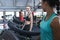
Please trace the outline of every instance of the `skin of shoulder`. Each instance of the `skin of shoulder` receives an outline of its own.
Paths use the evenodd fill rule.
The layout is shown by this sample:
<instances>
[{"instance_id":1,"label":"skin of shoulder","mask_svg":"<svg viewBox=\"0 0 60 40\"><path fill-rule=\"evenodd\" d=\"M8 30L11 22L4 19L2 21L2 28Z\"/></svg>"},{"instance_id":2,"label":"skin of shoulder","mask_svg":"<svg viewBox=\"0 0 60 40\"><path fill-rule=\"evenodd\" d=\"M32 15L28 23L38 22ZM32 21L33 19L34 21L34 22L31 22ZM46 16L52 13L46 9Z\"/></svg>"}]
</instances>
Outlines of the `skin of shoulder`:
<instances>
[{"instance_id":1,"label":"skin of shoulder","mask_svg":"<svg viewBox=\"0 0 60 40\"><path fill-rule=\"evenodd\" d=\"M57 16L56 19L55 17L51 23L52 31L53 29L54 40L60 40L60 29L59 18Z\"/></svg>"}]
</instances>

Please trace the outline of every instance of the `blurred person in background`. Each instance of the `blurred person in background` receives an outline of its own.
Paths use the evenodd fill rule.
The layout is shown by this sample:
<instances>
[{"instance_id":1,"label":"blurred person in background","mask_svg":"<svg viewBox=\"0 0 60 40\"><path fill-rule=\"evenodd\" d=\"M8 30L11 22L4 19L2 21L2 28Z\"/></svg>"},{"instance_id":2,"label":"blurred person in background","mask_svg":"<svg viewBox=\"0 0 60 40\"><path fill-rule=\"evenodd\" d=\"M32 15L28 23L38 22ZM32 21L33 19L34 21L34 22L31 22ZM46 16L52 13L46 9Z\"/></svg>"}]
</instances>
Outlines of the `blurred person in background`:
<instances>
[{"instance_id":1,"label":"blurred person in background","mask_svg":"<svg viewBox=\"0 0 60 40\"><path fill-rule=\"evenodd\" d=\"M31 7L29 6L26 7L27 15L25 19L26 20L25 23L25 28L24 26L23 30L31 31L33 27L33 16L31 11Z\"/></svg>"}]
</instances>

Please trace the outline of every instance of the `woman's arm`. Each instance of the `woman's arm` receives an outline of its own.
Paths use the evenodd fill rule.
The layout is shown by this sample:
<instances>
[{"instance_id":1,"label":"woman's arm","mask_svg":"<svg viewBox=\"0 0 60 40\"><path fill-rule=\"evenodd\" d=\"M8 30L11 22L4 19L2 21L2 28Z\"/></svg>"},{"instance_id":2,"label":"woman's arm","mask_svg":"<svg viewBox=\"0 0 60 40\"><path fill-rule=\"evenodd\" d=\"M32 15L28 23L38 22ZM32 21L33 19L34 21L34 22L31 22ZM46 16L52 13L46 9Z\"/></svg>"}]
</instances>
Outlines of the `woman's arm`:
<instances>
[{"instance_id":1,"label":"woman's arm","mask_svg":"<svg viewBox=\"0 0 60 40\"><path fill-rule=\"evenodd\" d=\"M54 36L54 40L60 40L60 26L58 17L54 18L54 19L51 24L51 25L53 32Z\"/></svg>"},{"instance_id":2,"label":"woman's arm","mask_svg":"<svg viewBox=\"0 0 60 40\"><path fill-rule=\"evenodd\" d=\"M30 30L28 31L31 31L33 27L33 17L31 13L30 15L30 22L31 22L30 26Z\"/></svg>"}]
</instances>

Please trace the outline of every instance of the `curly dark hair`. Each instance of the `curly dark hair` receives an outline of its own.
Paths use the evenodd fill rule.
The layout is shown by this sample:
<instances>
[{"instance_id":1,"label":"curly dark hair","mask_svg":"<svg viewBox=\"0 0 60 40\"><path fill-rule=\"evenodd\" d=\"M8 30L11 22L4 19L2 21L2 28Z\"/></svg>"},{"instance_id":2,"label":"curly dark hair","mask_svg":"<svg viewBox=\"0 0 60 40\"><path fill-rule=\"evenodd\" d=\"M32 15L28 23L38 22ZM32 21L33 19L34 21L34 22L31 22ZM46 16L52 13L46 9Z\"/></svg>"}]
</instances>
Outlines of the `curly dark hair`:
<instances>
[{"instance_id":1,"label":"curly dark hair","mask_svg":"<svg viewBox=\"0 0 60 40\"><path fill-rule=\"evenodd\" d=\"M50 7L56 7L58 15L59 13L59 9L60 1L58 0L42 0L43 2L47 2L48 3Z\"/></svg>"}]
</instances>

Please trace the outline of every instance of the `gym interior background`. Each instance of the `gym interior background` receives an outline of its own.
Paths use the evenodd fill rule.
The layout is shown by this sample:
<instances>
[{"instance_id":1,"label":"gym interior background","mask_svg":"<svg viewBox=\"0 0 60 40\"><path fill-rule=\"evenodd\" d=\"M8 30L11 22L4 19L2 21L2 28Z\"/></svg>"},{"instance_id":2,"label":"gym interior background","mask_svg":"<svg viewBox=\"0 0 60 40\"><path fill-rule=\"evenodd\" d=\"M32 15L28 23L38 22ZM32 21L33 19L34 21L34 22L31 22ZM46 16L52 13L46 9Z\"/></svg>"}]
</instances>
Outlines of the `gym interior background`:
<instances>
[{"instance_id":1,"label":"gym interior background","mask_svg":"<svg viewBox=\"0 0 60 40\"><path fill-rule=\"evenodd\" d=\"M4 40L7 40L8 39L8 40L37 40L36 36L33 36L33 37L25 37L25 36L22 36L21 35L15 32L12 31L12 30L9 30L9 26L8 26L8 23L10 20L13 20L13 18L14 16L19 17L19 11L21 11L21 8L23 10L24 18L26 16L26 6L29 5L31 6L31 10L34 11L35 13L34 13L34 16L38 17L36 18L36 25L37 25L37 23L39 20L42 20L42 17L46 16L47 13L42 11L43 11L41 7L42 4L41 3L42 3L42 0L0 0L0 40L3 40L4 39ZM54 10L55 12L58 12L56 11L56 8L54 8ZM5 39L5 37L4 36L6 36L7 38ZM39 30L38 30L38 33L39 33ZM17 36L17 35L20 35L20 36ZM9 39L9 36L10 36L10 39ZM4 28L6 26L6 28ZM35 31L36 29L34 29ZM22 32L24 32L23 30ZM30 32L33 33L33 32ZM4 34L4 33L6 33ZM9 33L11 33L9 34ZM12 39L11 38L12 37ZM4 31L3 31L4 30ZM21 31L21 30L20 30ZM29 32L28 32L29 33ZM8 34L7 34L8 33ZM7 35L7 36L6 36ZM30 35L29 36L30 36ZM21 38L20 38L21 37ZM2 39L1 39L2 38Z\"/></svg>"}]
</instances>

